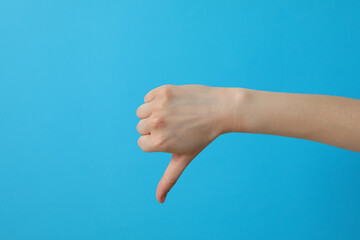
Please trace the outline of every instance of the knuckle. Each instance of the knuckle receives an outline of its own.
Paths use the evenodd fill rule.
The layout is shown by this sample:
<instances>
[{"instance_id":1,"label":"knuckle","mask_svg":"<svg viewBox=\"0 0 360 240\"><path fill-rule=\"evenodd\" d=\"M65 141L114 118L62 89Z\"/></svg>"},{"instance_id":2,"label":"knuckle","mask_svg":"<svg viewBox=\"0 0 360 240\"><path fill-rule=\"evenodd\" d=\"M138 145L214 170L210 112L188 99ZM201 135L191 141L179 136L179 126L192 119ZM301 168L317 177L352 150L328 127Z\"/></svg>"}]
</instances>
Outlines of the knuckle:
<instances>
[{"instance_id":1,"label":"knuckle","mask_svg":"<svg viewBox=\"0 0 360 240\"><path fill-rule=\"evenodd\" d=\"M157 116L152 118L150 124L151 122L151 127L154 129L159 128L163 126L164 126L165 122L164 118L161 116Z\"/></svg>"},{"instance_id":2,"label":"knuckle","mask_svg":"<svg viewBox=\"0 0 360 240\"><path fill-rule=\"evenodd\" d=\"M172 93L172 86L170 85L163 85L160 92L161 92L161 95L167 99L169 99L171 97Z\"/></svg>"},{"instance_id":3,"label":"knuckle","mask_svg":"<svg viewBox=\"0 0 360 240\"><path fill-rule=\"evenodd\" d=\"M141 137L139 137L137 143L140 148L143 149L142 146L142 142Z\"/></svg>"},{"instance_id":4,"label":"knuckle","mask_svg":"<svg viewBox=\"0 0 360 240\"><path fill-rule=\"evenodd\" d=\"M170 84L165 84L160 87L163 89L168 89L172 87L172 85Z\"/></svg>"},{"instance_id":5,"label":"knuckle","mask_svg":"<svg viewBox=\"0 0 360 240\"><path fill-rule=\"evenodd\" d=\"M137 117L140 118L141 116L141 112L142 114L141 110L142 112L141 107L142 106L138 107L137 111L136 112Z\"/></svg>"},{"instance_id":6,"label":"knuckle","mask_svg":"<svg viewBox=\"0 0 360 240\"><path fill-rule=\"evenodd\" d=\"M142 125L141 121L139 121L136 127L136 128L139 134L141 131L141 123Z\"/></svg>"},{"instance_id":7,"label":"knuckle","mask_svg":"<svg viewBox=\"0 0 360 240\"><path fill-rule=\"evenodd\" d=\"M142 138L141 136L138 140L138 145L142 151L146 152L150 152L150 150L146 148L145 147L143 143L142 142Z\"/></svg>"},{"instance_id":8,"label":"knuckle","mask_svg":"<svg viewBox=\"0 0 360 240\"><path fill-rule=\"evenodd\" d=\"M164 150L166 148L167 138L163 136L158 136L154 139L153 143L153 147L158 150Z\"/></svg>"}]
</instances>

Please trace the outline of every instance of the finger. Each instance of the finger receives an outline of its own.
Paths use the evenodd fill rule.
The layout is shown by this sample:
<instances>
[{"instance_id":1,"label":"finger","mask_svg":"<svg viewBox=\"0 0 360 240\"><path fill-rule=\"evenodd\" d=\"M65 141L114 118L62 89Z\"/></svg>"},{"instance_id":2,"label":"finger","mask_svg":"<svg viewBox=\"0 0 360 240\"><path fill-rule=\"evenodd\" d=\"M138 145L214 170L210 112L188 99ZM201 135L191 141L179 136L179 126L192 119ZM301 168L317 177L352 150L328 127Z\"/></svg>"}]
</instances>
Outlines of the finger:
<instances>
[{"instance_id":1,"label":"finger","mask_svg":"<svg viewBox=\"0 0 360 240\"><path fill-rule=\"evenodd\" d=\"M140 120L138 124L137 125L137 129L138 133L142 135L146 135L150 134L150 131L148 122L149 120L147 119L149 118Z\"/></svg>"},{"instance_id":2,"label":"finger","mask_svg":"<svg viewBox=\"0 0 360 240\"><path fill-rule=\"evenodd\" d=\"M152 147L151 142L151 135L142 135L138 140L138 146L145 152L155 152L156 150Z\"/></svg>"},{"instance_id":3,"label":"finger","mask_svg":"<svg viewBox=\"0 0 360 240\"><path fill-rule=\"evenodd\" d=\"M157 188L156 195L157 200L161 203L164 203L167 194L170 190L175 184L184 170L195 156L193 155L181 154L173 154L170 162L164 174L159 183Z\"/></svg>"},{"instance_id":4,"label":"finger","mask_svg":"<svg viewBox=\"0 0 360 240\"><path fill-rule=\"evenodd\" d=\"M143 119L148 118L151 114L152 112L151 108L151 104L150 103L147 103L143 104L138 108L136 113L138 118Z\"/></svg>"},{"instance_id":5,"label":"finger","mask_svg":"<svg viewBox=\"0 0 360 240\"><path fill-rule=\"evenodd\" d=\"M160 87L156 87L158 88L155 88L150 91L145 95L144 100L145 103L149 103L154 100L158 91Z\"/></svg>"}]
</instances>

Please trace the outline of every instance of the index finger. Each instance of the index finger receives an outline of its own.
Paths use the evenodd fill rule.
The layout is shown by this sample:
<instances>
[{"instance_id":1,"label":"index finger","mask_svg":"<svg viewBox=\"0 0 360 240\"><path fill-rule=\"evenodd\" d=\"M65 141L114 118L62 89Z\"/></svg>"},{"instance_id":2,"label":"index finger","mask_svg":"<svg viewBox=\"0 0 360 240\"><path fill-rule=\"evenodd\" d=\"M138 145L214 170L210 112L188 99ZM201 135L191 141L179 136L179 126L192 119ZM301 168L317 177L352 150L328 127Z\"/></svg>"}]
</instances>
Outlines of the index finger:
<instances>
[{"instance_id":1,"label":"index finger","mask_svg":"<svg viewBox=\"0 0 360 240\"><path fill-rule=\"evenodd\" d=\"M145 95L144 100L145 103L148 103L154 100L157 92L159 88L158 86L157 88L155 88L151 90Z\"/></svg>"}]
</instances>

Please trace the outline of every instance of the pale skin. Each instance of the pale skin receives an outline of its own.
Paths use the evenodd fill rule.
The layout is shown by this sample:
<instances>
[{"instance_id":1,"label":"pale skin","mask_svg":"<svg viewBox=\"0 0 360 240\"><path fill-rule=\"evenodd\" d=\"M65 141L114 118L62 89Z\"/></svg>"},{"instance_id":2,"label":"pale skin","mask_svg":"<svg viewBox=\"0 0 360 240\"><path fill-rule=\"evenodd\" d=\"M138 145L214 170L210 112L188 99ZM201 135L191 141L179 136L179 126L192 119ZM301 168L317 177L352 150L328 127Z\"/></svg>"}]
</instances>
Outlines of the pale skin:
<instances>
[{"instance_id":1,"label":"pale skin","mask_svg":"<svg viewBox=\"0 0 360 240\"><path fill-rule=\"evenodd\" d=\"M167 194L177 181L184 170L195 157L214 140L219 136L226 133L234 132L266 134L305 139L322 143L353 151L360 152L360 100L351 98L323 95L302 94L271 92L239 88L212 87L203 85L163 85L152 90L145 95L144 102L137 110L137 116L141 119L137 126L137 130L141 135L138 141L139 147L146 152L164 152L172 154L170 162L157 187L156 198L160 203L164 203Z\"/></svg>"}]
</instances>

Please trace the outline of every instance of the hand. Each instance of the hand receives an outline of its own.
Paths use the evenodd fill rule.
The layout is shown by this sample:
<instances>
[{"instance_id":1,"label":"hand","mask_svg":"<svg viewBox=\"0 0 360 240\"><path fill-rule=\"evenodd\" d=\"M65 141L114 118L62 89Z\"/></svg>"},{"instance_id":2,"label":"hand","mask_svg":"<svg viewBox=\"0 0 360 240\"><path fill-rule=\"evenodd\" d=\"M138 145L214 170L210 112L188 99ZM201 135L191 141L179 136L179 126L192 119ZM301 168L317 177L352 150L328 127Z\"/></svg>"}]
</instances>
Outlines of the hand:
<instances>
[{"instance_id":1,"label":"hand","mask_svg":"<svg viewBox=\"0 0 360 240\"><path fill-rule=\"evenodd\" d=\"M176 182L187 165L208 145L221 134L229 132L241 132L266 134L300 138L320 142L350 150L360 152L360 127L359 123L360 115L360 100L342 97L305 94L280 93L238 88L222 88L199 85L164 85L150 91L144 98L145 103L138 108L137 115L141 119L137 126L138 132L142 135L138 141L139 147L146 152L166 152L172 154L172 158L158 186L156 196L160 203L164 202L167 194Z\"/></svg>"},{"instance_id":2,"label":"hand","mask_svg":"<svg viewBox=\"0 0 360 240\"><path fill-rule=\"evenodd\" d=\"M233 123L231 121L231 112L228 108L232 105L230 101L230 96L225 88L219 88L200 85L184 85L180 86L170 85L165 85L149 91L144 98L145 103L137 109L137 116L141 119L137 126L137 130L142 136L138 139L138 144L141 149L146 152L165 152L173 154L171 160L163 176L158 185L156 195L157 199L160 203L164 202L167 194L174 185L184 170L193 159L208 145L221 134L226 132Z\"/></svg>"}]
</instances>

